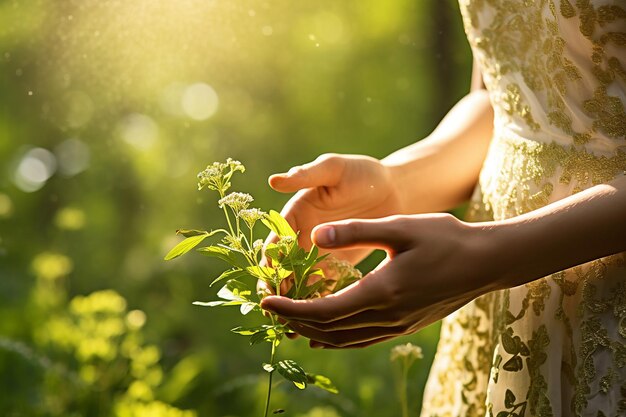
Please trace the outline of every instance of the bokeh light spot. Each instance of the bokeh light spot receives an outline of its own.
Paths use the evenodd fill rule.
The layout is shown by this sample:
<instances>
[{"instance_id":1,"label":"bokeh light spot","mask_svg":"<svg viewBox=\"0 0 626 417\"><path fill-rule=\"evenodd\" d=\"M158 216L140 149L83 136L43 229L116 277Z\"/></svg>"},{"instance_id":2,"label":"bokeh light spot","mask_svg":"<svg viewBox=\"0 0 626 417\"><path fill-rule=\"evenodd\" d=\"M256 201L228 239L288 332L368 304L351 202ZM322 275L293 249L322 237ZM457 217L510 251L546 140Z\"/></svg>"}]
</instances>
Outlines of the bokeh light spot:
<instances>
[{"instance_id":1,"label":"bokeh light spot","mask_svg":"<svg viewBox=\"0 0 626 417\"><path fill-rule=\"evenodd\" d=\"M218 108L219 101L218 96L214 89L210 86L204 83L197 83L191 85L186 88L182 97L182 107L185 114L189 117L195 120L205 120L214 115Z\"/></svg>"},{"instance_id":2,"label":"bokeh light spot","mask_svg":"<svg viewBox=\"0 0 626 417\"><path fill-rule=\"evenodd\" d=\"M129 327L133 329L138 329L144 326L146 319L146 315L143 311L139 310L132 310L127 314L126 319Z\"/></svg>"},{"instance_id":3,"label":"bokeh light spot","mask_svg":"<svg viewBox=\"0 0 626 417\"><path fill-rule=\"evenodd\" d=\"M9 196L3 193L0 193L0 218L10 218L13 212L13 205L12 201Z\"/></svg>"},{"instance_id":4,"label":"bokeh light spot","mask_svg":"<svg viewBox=\"0 0 626 417\"><path fill-rule=\"evenodd\" d=\"M120 136L125 141L139 150L146 151L153 147L158 137L159 130L157 124L148 116L141 114L131 114L123 119L119 127Z\"/></svg>"},{"instance_id":5,"label":"bokeh light spot","mask_svg":"<svg viewBox=\"0 0 626 417\"><path fill-rule=\"evenodd\" d=\"M57 164L55 156L49 151L43 148L33 148L26 153L18 164L13 177L14 184L21 190L25 192L33 192L41 189L49 178L53 175L56 170Z\"/></svg>"},{"instance_id":6,"label":"bokeh light spot","mask_svg":"<svg viewBox=\"0 0 626 417\"><path fill-rule=\"evenodd\" d=\"M328 12L319 12L314 19L314 24L315 30L318 35L318 38L327 43L336 43L342 40L344 33L344 26L343 22L336 14Z\"/></svg>"},{"instance_id":7,"label":"bokeh light spot","mask_svg":"<svg viewBox=\"0 0 626 417\"><path fill-rule=\"evenodd\" d=\"M71 259L64 255L52 252L42 252L34 258L31 265L32 269L36 276L46 280L54 281L69 274L73 269L73 263Z\"/></svg>"},{"instance_id":8,"label":"bokeh light spot","mask_svg":"<svg viewBox=\"0 0 626 417\"><path fill-rule=\"evenodd\" d=\"M267 25L262 27L261 31L264 36L270 36L273 34L273 30L272 26Z\"/></svg>"},{"instance_id":9,"label":"bokeh light spot","mask_svg":"<svg viewBox=\"0 0 626 417\"><path fill-rule=\"evenodd\" d=\"M59 165L59 173L64 176L69 177L76 175L88 168L90 161L90 151L88 146L83 142L75 138L71 138L64 141L54 149Z\"/></svg>"},{"instance_id":10,"label":"bokeh light spot","mask_svg":"<svg viewBox=\"0 0 626 417\"><path fill-rule=\"evenodd\" d=\"M72 207L65 207L57 212L55 216L55 224L58 228L68 230L79 230L83 228L86 222L86 217L84 211L78 208Z\"/></svg>"}]
</instances>

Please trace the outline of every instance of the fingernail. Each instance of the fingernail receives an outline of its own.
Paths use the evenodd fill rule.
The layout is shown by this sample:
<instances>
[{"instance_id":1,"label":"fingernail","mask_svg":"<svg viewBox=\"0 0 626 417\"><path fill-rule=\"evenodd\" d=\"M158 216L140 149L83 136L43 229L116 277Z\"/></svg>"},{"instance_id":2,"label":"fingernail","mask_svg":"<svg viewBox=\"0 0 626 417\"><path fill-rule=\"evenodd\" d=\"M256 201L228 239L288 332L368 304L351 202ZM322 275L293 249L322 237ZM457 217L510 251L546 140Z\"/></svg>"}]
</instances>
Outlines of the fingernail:
<instances>
[{"instance_id":1,"label":"fingernail","mask_svg":"<svg viewBox=\"0 0 626 417\"><path fill-rule=\"evenodd\" d=\"M334 227L330 226L324 226L316 230L315 236L315 240L317 244L324 246L331 246L335 244L336 234Z\"/></svg>"}]
</instances>

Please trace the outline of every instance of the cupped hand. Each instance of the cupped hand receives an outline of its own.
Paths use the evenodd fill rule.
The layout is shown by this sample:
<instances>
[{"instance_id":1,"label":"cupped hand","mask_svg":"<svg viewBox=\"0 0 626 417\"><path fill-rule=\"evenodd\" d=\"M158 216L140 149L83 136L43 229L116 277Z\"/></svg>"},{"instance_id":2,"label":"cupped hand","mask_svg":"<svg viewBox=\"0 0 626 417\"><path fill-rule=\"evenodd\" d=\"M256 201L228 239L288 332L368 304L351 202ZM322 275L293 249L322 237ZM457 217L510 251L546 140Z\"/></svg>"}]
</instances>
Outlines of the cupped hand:
<instances>
[{"instance_id":1,"label":"cupped hand","mask_svg":"<svg viewBox=\"0 0 626 417\"><path fill-rule=\"evenodd\" d=\"M322 225L313 231L313 240L321 247L330 249L359 248L381 248L387 250L388 258L360 281L335 294L312 300L291 300L283 297L269 296L262 301L262 308L280 315L298 333L311 339L311 347L342 348L364 347L397 336L412 333L444 317L480 295L498 288L487 257L490 253L489 229L463 222L448 214L428 214L426 215L395 216L374 220L351 220Z\"/></svg>"},{"instance_id":2,"label":"cupped hand","mask_svg":"<svg viewBox=\"0 0 626 417\"><path fill-rule=\"evenodd\" d=\"M399 213L401 209L398 193L389 171L379 160L366 156L352 155L324 154L312 162L292 168L286 173L272 175L269 180L270 186L277 191L287 193L297 192L284 207L281 213L295 230L299 231L299 245L308 250L311 246L311 232L315 226L323 223L352 218L377 218ZM336 257L356 264L370 252L371 248L338 248L326 248ZM270 235L268 242L276 238Z\"/></svg>"}]
</instances>

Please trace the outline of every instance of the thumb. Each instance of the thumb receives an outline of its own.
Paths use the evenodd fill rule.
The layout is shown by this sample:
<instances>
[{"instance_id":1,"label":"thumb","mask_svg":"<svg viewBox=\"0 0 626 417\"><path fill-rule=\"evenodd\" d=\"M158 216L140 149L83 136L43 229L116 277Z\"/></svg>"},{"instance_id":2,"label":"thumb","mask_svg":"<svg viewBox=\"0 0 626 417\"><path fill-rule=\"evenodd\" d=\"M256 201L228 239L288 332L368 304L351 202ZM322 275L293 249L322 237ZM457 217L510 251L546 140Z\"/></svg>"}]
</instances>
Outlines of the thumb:
<instances>
[{"instance_id":1,"label":"thumb","mask_svg":"<svg viewBox=\"0 0 626 417\"><path fill-rule=\"evenodd\" d=\"M306 188L323 187L331 187L338 184L345 166L345 161L340 155L330 154L323 154L315 160L309 163L291 168L287 173L273 174L269 179L269 185L277 191L281 192L290 193Z\"/></svg>"},{"instance_id":2,"label":"thumb","mask_svg":"<svg viewBox=\"0 0 626 417\"><path fill-rule=\"evenodd\" d=\"M388 249L397 252L401 252L411 245L413 239L409 232L410 228L409 219L404 216L393 216L379 219L357 220L350 220L319 225L312 230L311 237L313 242L317 245L322 248L365 247L372 247Z\"/></svg>"}]
</instances>

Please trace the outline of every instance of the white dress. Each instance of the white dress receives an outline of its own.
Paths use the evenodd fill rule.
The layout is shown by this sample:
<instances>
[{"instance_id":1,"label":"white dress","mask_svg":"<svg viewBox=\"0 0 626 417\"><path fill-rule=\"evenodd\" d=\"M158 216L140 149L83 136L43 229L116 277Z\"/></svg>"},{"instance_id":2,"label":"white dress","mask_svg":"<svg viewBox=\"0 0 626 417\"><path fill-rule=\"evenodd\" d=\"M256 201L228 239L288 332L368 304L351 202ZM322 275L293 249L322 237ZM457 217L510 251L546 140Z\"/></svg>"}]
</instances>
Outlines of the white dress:
<instances>
[{"instance_id":1,"label":"white dress","mask_svg":"<svg viewBox=\"0 0 626 417\"><path fill-rule=\"evenodd\" d=\"M494 135L469 212L470 221L500 220L520 215L626 173L626 0L460 0L465 29L474 53L480 64L495 112ZM422 416L492 416L496 417L565 416L626 416L626 254L618 254L563 271L519 287L487 294L475 300L444 320L439 345L425 394Z\"/></svg>"}]
</instances>

